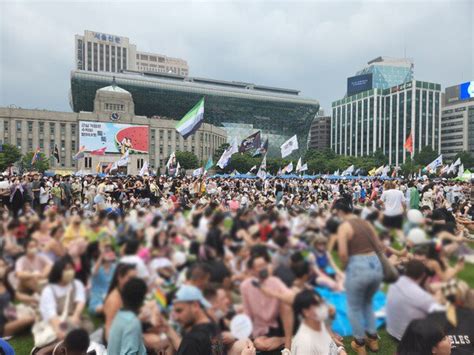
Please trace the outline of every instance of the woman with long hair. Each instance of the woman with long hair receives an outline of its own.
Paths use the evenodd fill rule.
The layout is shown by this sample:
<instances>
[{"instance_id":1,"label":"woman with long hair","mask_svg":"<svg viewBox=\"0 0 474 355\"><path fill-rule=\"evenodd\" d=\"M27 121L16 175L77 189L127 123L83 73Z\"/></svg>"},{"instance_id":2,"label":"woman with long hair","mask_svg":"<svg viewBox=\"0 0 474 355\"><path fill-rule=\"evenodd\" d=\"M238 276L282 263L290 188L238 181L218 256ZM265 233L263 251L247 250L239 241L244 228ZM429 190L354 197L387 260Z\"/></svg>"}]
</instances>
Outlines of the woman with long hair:
<instances>
[{"instance_id":1,"label":"woman with long hair","mask_svg":"<svg viewBox=\"0 0 474 355\"><path fill-rule=\"evenodd\" d=\"M444 333L441 327L425 319L419 319L417 320L413 320L408 326L402 338L398 347L397 355L451 355L451 343L448 337Z\"/></svg>"}]
</instances>

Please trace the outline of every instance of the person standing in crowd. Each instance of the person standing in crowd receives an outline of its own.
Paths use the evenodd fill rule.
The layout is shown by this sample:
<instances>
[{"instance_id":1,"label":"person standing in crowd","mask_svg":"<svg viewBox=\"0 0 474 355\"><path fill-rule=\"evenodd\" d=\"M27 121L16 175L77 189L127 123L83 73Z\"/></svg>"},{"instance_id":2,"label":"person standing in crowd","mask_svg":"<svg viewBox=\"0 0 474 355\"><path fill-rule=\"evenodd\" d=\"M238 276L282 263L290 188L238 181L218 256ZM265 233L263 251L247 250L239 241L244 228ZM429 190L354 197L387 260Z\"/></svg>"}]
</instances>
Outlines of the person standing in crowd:
<instances>
[{"instance_id":1,"label":"person standing in crowd","mask_svg":"<svg viewBox=\"0 0 474 355\"><path fill-rule=\"evenodd\" d=\"M396 189L395 183L391 181L386 181L384 185L384 190L380 198L380 202L381 202L384 208L383 215L384 213L383 223L386 228L393 229L399 231L402 229L403 217L404 212L406 207L404 195L400 190Z\"/></svg>"},{"instance_id":2,"label":"person standing in crowd","mask_svg":"<svg viewBox=\"0 0 474 355\"><path fill-rule=\"evenodd\" d=\"M354 339L351 343L353 350L360 355L366 355L366 347L371 351L378 351L379 347L375 321L375 316L372 306L372 300L374 295L379 288L383 278L382 266L372 246L382 247L373 228L370 223L353 215L350 206L344 201L337 201L334 206L335 213L343 220L338 229L337 238L339 259L346 268L345 288L347 293L348 311L349 320L352 327Z\"/></svg>"}]
</instances>

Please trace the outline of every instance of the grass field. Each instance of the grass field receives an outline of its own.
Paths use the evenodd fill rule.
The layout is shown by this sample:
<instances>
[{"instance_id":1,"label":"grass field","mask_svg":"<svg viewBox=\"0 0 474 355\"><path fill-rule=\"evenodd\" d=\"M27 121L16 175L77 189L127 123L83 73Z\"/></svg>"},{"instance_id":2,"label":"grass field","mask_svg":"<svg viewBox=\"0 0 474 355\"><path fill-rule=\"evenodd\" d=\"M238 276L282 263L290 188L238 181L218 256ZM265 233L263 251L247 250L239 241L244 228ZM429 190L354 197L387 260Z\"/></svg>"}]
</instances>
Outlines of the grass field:
<instances>
[{"instance_id":1,"label":"grass field","mask_svg":"<svg viewBox=\"0 0 474 355\"><path fill-rule=\"evenodd\" d=\"M16 354L21 355L28 355L33 346L33 340L31 334L26 334L14 337L10 342L15 350ZM386 355L391 355L395 354L396 349L396 345L388 335L383 328L379 333L381 339L380 346L380 350L379 354ZM459 278L467 282L471 288L474 288L474 265L470 264L466 264L465 269L459 274ZM345 343L346 349L350 349L350 343L351 337L345 338ZM349 354L354 353L350 350L348 352ZM96 319L94 323L98 323Z\"/></svg>"}]
</instances>

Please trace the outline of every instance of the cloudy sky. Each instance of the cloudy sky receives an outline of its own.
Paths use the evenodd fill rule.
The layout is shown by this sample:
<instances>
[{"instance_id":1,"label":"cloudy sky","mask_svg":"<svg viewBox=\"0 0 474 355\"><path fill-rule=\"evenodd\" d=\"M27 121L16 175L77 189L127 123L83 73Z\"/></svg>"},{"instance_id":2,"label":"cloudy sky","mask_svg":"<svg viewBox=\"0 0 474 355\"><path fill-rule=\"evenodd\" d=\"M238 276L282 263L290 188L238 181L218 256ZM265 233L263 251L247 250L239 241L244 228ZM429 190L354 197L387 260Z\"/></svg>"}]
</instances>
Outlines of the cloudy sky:
<instances>
[{"instance_id":1,"label":"cloudy sky","mask_svg":"<svg viewBox=\"0 0 474 355\"><path fill-rule=\"evenodd\" d=\"M414 59L416 79L441 83L443 87L474 79L474 0L444 1L418 1L414 0L370 1L249 1L137 2L84 1L80 2L52 1L25 1L17 2L0 0L0 107L12 104L26 108L41 108L70 111L68 96L70 84L70 72L74 63L74 35L83 33L84 29L126 36L137 45L138 50L154 52L186 59L190 67L190 75L219 79L252 82L264 85L287 87L301 90L303 95L319 100L323 109L328 109L332 101L345 95L346 78L363 67L367 61L381 55L397 57L406 55Z\"/></svg>"}]
</instances>

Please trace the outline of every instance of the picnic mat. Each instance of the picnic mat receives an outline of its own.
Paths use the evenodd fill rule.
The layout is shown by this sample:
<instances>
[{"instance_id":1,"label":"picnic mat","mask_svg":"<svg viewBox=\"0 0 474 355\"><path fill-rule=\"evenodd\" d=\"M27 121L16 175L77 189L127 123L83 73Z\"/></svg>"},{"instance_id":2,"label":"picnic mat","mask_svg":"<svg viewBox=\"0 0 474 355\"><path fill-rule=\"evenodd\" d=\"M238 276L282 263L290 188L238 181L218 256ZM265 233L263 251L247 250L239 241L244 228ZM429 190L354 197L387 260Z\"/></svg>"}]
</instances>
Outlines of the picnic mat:
<instances>
[{"instance_id":1,"label":"picnic mat","mask_svg":"<svg viewBox=\"0 0 474 355\"><path fill-rule=\"evenodd\" d=\"M332 323L332 330L342 336L348 336L352 335L352 331L347 312L347 307L346 292L334 292L327 288L319 287L314 288L324 299L327 303L333 305L336 310L336 315ZM385 322L385 314L384 310L386 302L386 295L378 290L373 299L373 308L377 315L376 324L377 328L381 327Z\"/></svg>"}]
</instances>

